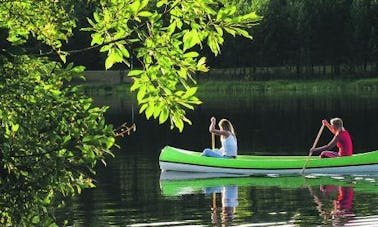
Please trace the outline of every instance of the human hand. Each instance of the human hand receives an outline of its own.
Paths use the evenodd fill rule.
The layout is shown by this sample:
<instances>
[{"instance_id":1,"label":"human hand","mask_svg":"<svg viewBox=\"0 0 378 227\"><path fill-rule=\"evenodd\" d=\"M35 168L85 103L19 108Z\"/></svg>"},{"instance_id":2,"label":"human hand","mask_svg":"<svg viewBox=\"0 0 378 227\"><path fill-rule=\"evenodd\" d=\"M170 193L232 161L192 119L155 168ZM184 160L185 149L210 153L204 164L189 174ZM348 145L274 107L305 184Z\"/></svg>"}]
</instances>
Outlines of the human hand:
<instances>
[{"instance_id":1,"label":"human hand","mask_svg":"<svg viewBox=\"0 0 378 227\"><path fill-rule=\"evenodd\" d=\"M327 125L328 123L328 121L324 119L323 118L322 123L323 125Z\"/></svg>"},{"instance_id":2,"label":"human hand","mask_svg":"<svg viewBox=\"0 0 378 227\"><path fill-rule=\"evenodd\" d=\"M311 154L315 152L316 150L316 148L311 148L309 151Z\"/></svg>"},{"instance_id":3,"label":"human hand","mask_svg":"<svg viewBox=\"0 0 378 227\"><path fill-rule=\"evenodd\" d=\"M216 118L215 117L211 117L211 123L215 123L216 122Z\"/></svg>"}]
</instances>

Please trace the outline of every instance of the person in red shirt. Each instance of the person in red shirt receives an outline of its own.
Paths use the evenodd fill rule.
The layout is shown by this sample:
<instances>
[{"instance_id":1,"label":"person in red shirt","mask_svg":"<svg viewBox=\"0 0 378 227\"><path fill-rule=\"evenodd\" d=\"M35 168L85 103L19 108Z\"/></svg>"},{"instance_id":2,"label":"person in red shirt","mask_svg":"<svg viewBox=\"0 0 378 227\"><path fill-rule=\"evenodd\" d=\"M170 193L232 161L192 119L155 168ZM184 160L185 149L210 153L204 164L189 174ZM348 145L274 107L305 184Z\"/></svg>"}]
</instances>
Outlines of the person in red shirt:
<instances>
[{"instance_id":1,"label":"person in red shirt","mask_svg":"<svg viewBox=\"0 0 378 227\"><path fill-rule=\"evenodd\" d=\"M320 155L321 158L330 158L344 156L351 156L353 153L353 146L351 138L349 133L343 126L343 122L341 118L334 118L330 120L330 124L326 119L322 121L323 125L327 127L334 135L334 136L330 142L326 145L319 147L309 149L311 153L317 153L321 152ZM333 148L337 146L338 150L338 152L331 151L329 150Z\"/></svg>"}]
</instances>

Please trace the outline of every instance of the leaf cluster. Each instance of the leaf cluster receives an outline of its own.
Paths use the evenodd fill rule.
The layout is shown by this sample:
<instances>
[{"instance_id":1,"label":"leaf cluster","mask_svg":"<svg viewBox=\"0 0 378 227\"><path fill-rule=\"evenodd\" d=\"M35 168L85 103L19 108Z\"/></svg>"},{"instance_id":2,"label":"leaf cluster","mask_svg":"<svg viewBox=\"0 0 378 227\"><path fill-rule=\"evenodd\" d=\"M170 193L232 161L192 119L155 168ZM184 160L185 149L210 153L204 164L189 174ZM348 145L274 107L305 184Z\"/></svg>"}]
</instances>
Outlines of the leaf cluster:
<instances>
[{"instance_id":1,"label":"leaf cluster","mask_svg":"<svg viewBox=\"0 0 378 227\"><path fill-rule=\"evenodd\" d=\"M131 91L137 92L137 100L141 107L139 112L144 112L147 118L153 117L159 120L160 124L170 119L171 127L175 127L182 131L184 127L184 122L191 124L190 120L185 117L187 109L192 109L201 102L196 96L197 87L193 75L199 72L206 72L208 69L206 65L206 58L200 55L198 49L207 45L216 56L220 53L220 48L224 41L224 33L228 33L234 36L239 35L248 38L252 38L246 29L256 24L261 18L252 12L242 15L237 15L236 7L231 5L227 6L216 0L192 0L184 1L176 0L172 1L164 0L155 1L141 0L120 1L120 0L103 1L102 7L93 13L93 18L89 19L90 27L83 29L92 33L92 45L101 45L100 52L107 52L107 57L105 63L107 69L118 63L123 63L129 66L131 55L139 61L142 68L133 70L128 74L134 81Z\"/></svg>"},{"instance_id":2,"label":"leaf cluster","mask_svg":"<svg viewBox=\"0 0 378 227\"><path fill-rule=\"evenodd\" d=\"M57 197L74 195L81 192L82 188L95 187L90 177L94 172L94 167L98 161L104 161L107 155L112 155L110 149L115 141L112 127L106 124L103 114L107 108L93 107L91 99L84 97L76 88L67 85L74 75L79 77L84 68L70 65L64 68L58 63L49 61L45 59L35 59L25 56L17 56L12 59L3 59L3 66L0 70L0 92L2 96L0 103L0 152L1 156L0 177L1 192L0 201L2 208L8 211L1 213L0 224L34 222L38 224L39 217L47 214L46 206L51 205ZM31 216L19 214L37 211L41 212ZM29 206L36 208L31 210Z\"/></svg>"},{"instance_id":3,"label":"leaf cluster","mask_svg":"<svg viewBox=\"0 0 378 227\"><path fill-rule=\"evenodd\" d=\"M137 93L137 100L147 118L155 117L161 124L169 120L172 126L182 131L185 123L191 124L185 113L202 102L196 97L197 87L193 74L207 71L206 58L200 55L199 50L207 46L216 56L220 53L220 48L224 42L224 33L252 38L245 29L257 23L261 19L255 13L239 14L233 5L225 5L219 0L150 0L65 0L61 1L41 0L9 0L0 2L0 38L6 33L6 46L0 49L0 193L0 205L2 209L0 213L0 225L34 225L41 226L54 225L54 220L49 215L51 205L58 203L61 196L71 196L81 192L83 188L94 186L91 176L97 163L112 154L110 150L114 143L114 135L112 126L106 124L103 115L107 108L92 107L92 100L84 96L77 87L68 85L73 76L82 76L83 67L75 67L65 61L71 50L64 50L64 43L69 42L77 25L77 8L89 3L94 10L93 17L88 18L89 27L80 30L91 34L91 45L107 55L104 65L108 70L116 64L124 64L131 68L131 58L135 58L141 67L130 71L128 75L134 80L131 90ZM48 53L55 53L65 65L58 63L52 59L37 57L24 48L30 41L49 49ZM11 46L18 46L17 51L11 50Z\"/></svg>"}]
</instances>

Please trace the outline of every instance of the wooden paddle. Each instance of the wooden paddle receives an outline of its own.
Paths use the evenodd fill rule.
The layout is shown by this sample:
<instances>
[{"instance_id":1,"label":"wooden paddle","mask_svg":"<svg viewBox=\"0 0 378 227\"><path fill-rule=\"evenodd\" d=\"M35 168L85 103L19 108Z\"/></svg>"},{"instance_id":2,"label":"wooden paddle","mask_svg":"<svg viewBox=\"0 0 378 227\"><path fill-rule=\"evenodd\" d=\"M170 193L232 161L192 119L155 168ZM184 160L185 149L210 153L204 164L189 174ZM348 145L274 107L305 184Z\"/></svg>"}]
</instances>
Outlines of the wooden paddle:
<instances>
[{"instance_id":1,"label":"wooden paddle","mask_svg":"<svg viewBox=\"0 0 378 227\"><path fill-rule=\"evenodd\" d=\"M216 149L215 148L215 135L216 134L212 133L211 138L212 142L211 140L212 146L212 150ZM217 193L213 192L213 199L212 197L213 201L213 209L216 209L216 194Z\"/></svg>"},{"instance_id":2,"label":"wooden paddle","mask_svg":"<svg viewBox=\"0 0 378 227\"><path fill-rule=\"evenodd\" d=\"M215 147L215 135L216 134L212 133L212 148L214 151Z\"/></svg>"},{"instance_id":3,"label":"wooden paddle","mask_svg":"<svg viewBox=\"0 0 378 227\"><path fill-rule=\"evenodd\" d=\"M323 123L319 130L316 138L313 144L312 148L315 148L318 142L324 128L324 124ZM307 164L312 154L312 152L309 152L309 156L307 157L306 162L305 162L301 172L302 176L303 175Z\"/></svg>"}]
</instances>

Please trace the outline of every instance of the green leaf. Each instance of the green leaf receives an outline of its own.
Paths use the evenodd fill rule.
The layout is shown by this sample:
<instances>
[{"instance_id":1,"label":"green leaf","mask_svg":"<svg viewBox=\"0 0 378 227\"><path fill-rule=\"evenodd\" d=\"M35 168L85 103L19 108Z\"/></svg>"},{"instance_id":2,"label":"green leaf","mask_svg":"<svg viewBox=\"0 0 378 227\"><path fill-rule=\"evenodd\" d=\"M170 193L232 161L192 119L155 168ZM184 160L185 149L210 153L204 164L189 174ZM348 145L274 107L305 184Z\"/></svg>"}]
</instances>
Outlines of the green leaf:
<instances>
[{"instance_id":1,"label":"green leaf","mask_svg":"<svg viewBox=\"0 0 378 227\"><path fill-rule=\"evenodd\" d=\"M76 67L72 68L72 71L76 73L81 73L85 71L85 66L74 66Z\"/></svg>"},{"instance_id":2,"label":"green leaf","mask_svg":"<svg viewBox=\"0 0 378 227\"><path fill-rule=\"evenodd\" d=\"M40 222L40 217L37 215L35 215L32 219L32 223L35 224L41 223Z\"/></svg>"},{"instance_id":3,"label":"green leaf","mask_svg":"<svg viewBox=\"0 0 378 227\"><path fill-rule=\"evenodd\" d=\"M147 11L142 11L138 13L138 16L143 17L151 17L153 14L151 12Z\"/></svg>"},{"instance_id":4,"label":"green leaf","mask_svg":"<svg viewBox=\"0 0 378 227\"><path fill-rule=\"evenodd\" d=\"M59 56L63 63L66 63L66 58L68 54L68 52L58 50L60 51L57 52Z\"/></svg>"},{"instance_id":5,"label":"green leaf","mask_svg":"<svg viewBox=\"0 0 378 227\"><path fill-rule=\"evenodd\" d=\"M11 122L11 131L14 133L18 131L20 125L18 124L12 124Z\"/></svg>"},{"instance_id":6,"label":"green leaf","mask_svg":"<svg viewBox=\"0 0 378 227\"><path fill-rule=\"evenodd\" d=\"M113 43L110 43L110 44L102 46L100 50L100 52L106 52L110 50L113 46Z\"/></svg>"},{"instance_id":7,"label":"green leaf","mask_svg":"<svg viewBox=\"0 0 378 227\"><path fill-rule=\"evenodd\" d=\"M191 105L183 101L178 101L178 105L179 104L189 109L194 110L194 107Z\"/></svg>"},{"instance_id":8,"label":"green leaf","mask_svg":"<svg viewBox=\"0 0 378 227\"><path fill-rule=\"evenodd\" d=\"M159 124L161 124L165 122L166 122L167 118L168 120L169 115L169 111L168 107L163 107L161 112L159 116Z\"/></svg>"},{"instance_id":9,"label":"green leaf","mask_svg":"<svg viewBox=\"0 0 378 227\"><path fill-rule=\"evenodd\" d=\"M167 4L168 0L161 0L157 2L156 5L158 7L160 7L166 4Z\"/></svg>"},{"instance_id":10,"label":"green leaf","mask_svg":"<svg viewBox=\"0 0 378 227\"><path fill-rule=\"evenodd\" d=\"M107 137L106 140L106 148L109 149L113 146L115 141L114 137Z\"/></svg>"},{"instance_id":11,"label":"green leaf","mask_svg":"<svg viewBox=\"0 0 378 227\"><path fill-rule=\"evenodd\" d=\"M129 5L130 9L132 10L134 14L138 12L140 9L140 1L138 0L134 0L134 2Z\"/></svg>"},{"instance_id":12,"label":"green leaf","mask_svg":"<svg viewBox=\"0 0 378 227\"><path fill-rule=\"evenodd\" d=\"M139 8L140 10L144 8L148 5L149 1L150 0L142 0L142 1Z\"/></svg>"},{"instance_id":13,"label":"green leaf","mask_svg":"<svg viewBox=\"0 0 378 227\"><path fill-rule=\"evenodd\" d=\"M186 91L184 96L181 98L185 99L192 96L196 93L198 88L196 87L192 87Z\"/></svg>"},{"instance_id":14,"label":"green leaf","mask_svg":"<svg viewBox=\"0 0 378 227\"><path fill-rule=\"evenodd\" d=\"M173 121L174 124L179 130L181 132L183 131L184 125L183 120L181 118L177 118L177 116Z\"/></svg>"},{"instance_id":15,"label":"green leaf","mask_svg":"<svg viewBox=\"0 0 378 227\"><path fill-rule=\"evenodd\" d=\"M214 36L210 35L208 37L207 43L211 50L215 55L218 55L220 50L220 49L219 45Z\"/></svg>"},{"instance_id":16,"label":"green leaf","mask_svg":"<svg viewBox=\"0 0 378 227\"><path fill-rule=\"evenodd\" d=\"M97 23L101 22L102 20L100 17L99 13L98 12L94 12L93 15L93 17Z\"/></svg>"},{"instance_id":17,"label":"green leaf","mask_svg":"<svg viewBox=\"0 0 378 227\"><path fill-rule=\"evenodd\" d=\"M249 31L243 30L245 29L235 28L235 30L238 34L250 39L252 39L252 36L247 32Z\"/></svg>"},{"instance_id":18,"label":"green leaf","mask_svg":"<svg viewBox=\"0 0 378 227\"><path fill-rule=\"evenodd\" d=\"M90 36L92 37L91 46L93 46L97 44L98 45L102 45L104 41L104 39L101 34L97 33L94 33Z\"/></svg>"},{"instance_id":19,"label":"green leaf","mask_svg":"<svg viewBox=\"0 0 378 227\"><path fill-rule=\"evenodd\" d=\"M144 70L131 70L128 74L128 76L133 77L133 76L137 76L145 72Z\"/></svg>"},{"instance_id":20,"label":"green leaf","mask_svg":"<svg viewBox=\"0 0 378 227\"><path fill-rule=\"evenodd\" d=\"M154 106L152 104L148 104L148 106L146 110L145 111L146 118L148 119L153 115L154 111Z\"/></svg>"},{"instance_id":21,"label":"green leaf","mask_svg":"<svg viewBox=\"0 0 378 227\"><path fill-rule=\"evenodd\" d=\"M197 44L199 44L201 42L199 36L197 32L197 30L193 29L183 35L183 39L184 47L183 49L184 51L191 48Z\"/></svg>"},{"instance_id":22,"label":"green leaf","mask_svg":"<svg viewBox=\"0 0 378 227\"><path fill-rule=\"evenodd\" d=\"M137 95L137 99L138 103L141 103L144 97L145 97L146 91L146 89L143 85L138 91Z\"/></svg>"},{"instance_id":23,"label":"green leaf","mask_svg":"<svg viewBox=\"0 0 378 227\"><path fill-rule=\"evenodd\" d=\"M63 140L62 145L66 145L68 141L69 142L70 141L72 137L69 135L65 135L67 136L64 136Z\"/></svg>"},{"instance_id":24,"label":"green leaf","mask_svg":"<svg viewBox=\"0 0 378 227\"><path fill-rule=\"evenodd\" d=\"M105 68L108 69L112 67L115 63L118 63L123 61L122 53L117 49L112 49L108 51L108 56L105 62Z\"/></svg>"},{"instance_id":25,"label":"green leaf","mask_svg":"<svg viewBox=\"0 0 378 227\"><path fill-rule=\"evenodd\" d=\"M105 63L105 67L106 69L110 69L113 65L115 63L114 58L113 58L110 56L109 55L106 59Z\"/></svg>"},{"instance_id":26,"label":"green leaf","mask_svg":"<svg viewBox=\"0 0 378 227\"><path fill-rule=\"evenodd\" d=\"M130 56L129 52L123 44L119 44L118 42L117 46L120 51L124 57L129 58Z\"/></svg>"},{"instance_id":27,"label":"green leaf","mask_svg":"<svg viewBox=\"0 0 378 227\"><path fill-rule=\"evenodd\" d=\"M147 109L148 105L149 104L146 103L142 104L139 110L139 113L141 113Z\"/></svg>"},{"instance_id":28,"label":"green leaf","mask_svg":"<svg viewBox=\"0 0 378 227\"><path fill-rule=\"evenodd\" d=\"M176 21L172 22L168 27L167 32L169 35L172 35L174 32L176 28L177 22Z\"/></svg>"},{"instance_id":29,"label":"green leaf","mask_svg":"<svg viewBox=\"0 0 378 227\"><path fill-rule=\"evenodd\" d=\"M236 33L236 31L234 29L226 27L224 27L224 30L228 33L235 37Z\"/></svg>"},{"instance_id":30,"label":"green leaf","mask_svg":"<svg viewBox=\"0 0 378 227\"><path fill-rule=\"evenodd\" d=\"M206 57L201 57L199 61L197 62L197 66L205 65L206 61Z\"/></svg>"},{"instance_id":31,"label":"green leaf","mask_svg":"<svg viewBox=\"0 0 378 227\"><path fill-rule=\"evenodd\" d=\"M162 109L162 105L161 104L159 105L154 107L153 117L156 119L160 114Z\"/></svg>"},{"instance_id":32,"label":"green leaf","mask_svg":"<svg viewBox=\"0 0 378 227\"><path fill-rule=\"evenodd\" d=\"M192 51L184 54L184 58L194 58L199 56L199 53L194 51Z\"/></svg>"}]
</instances>

